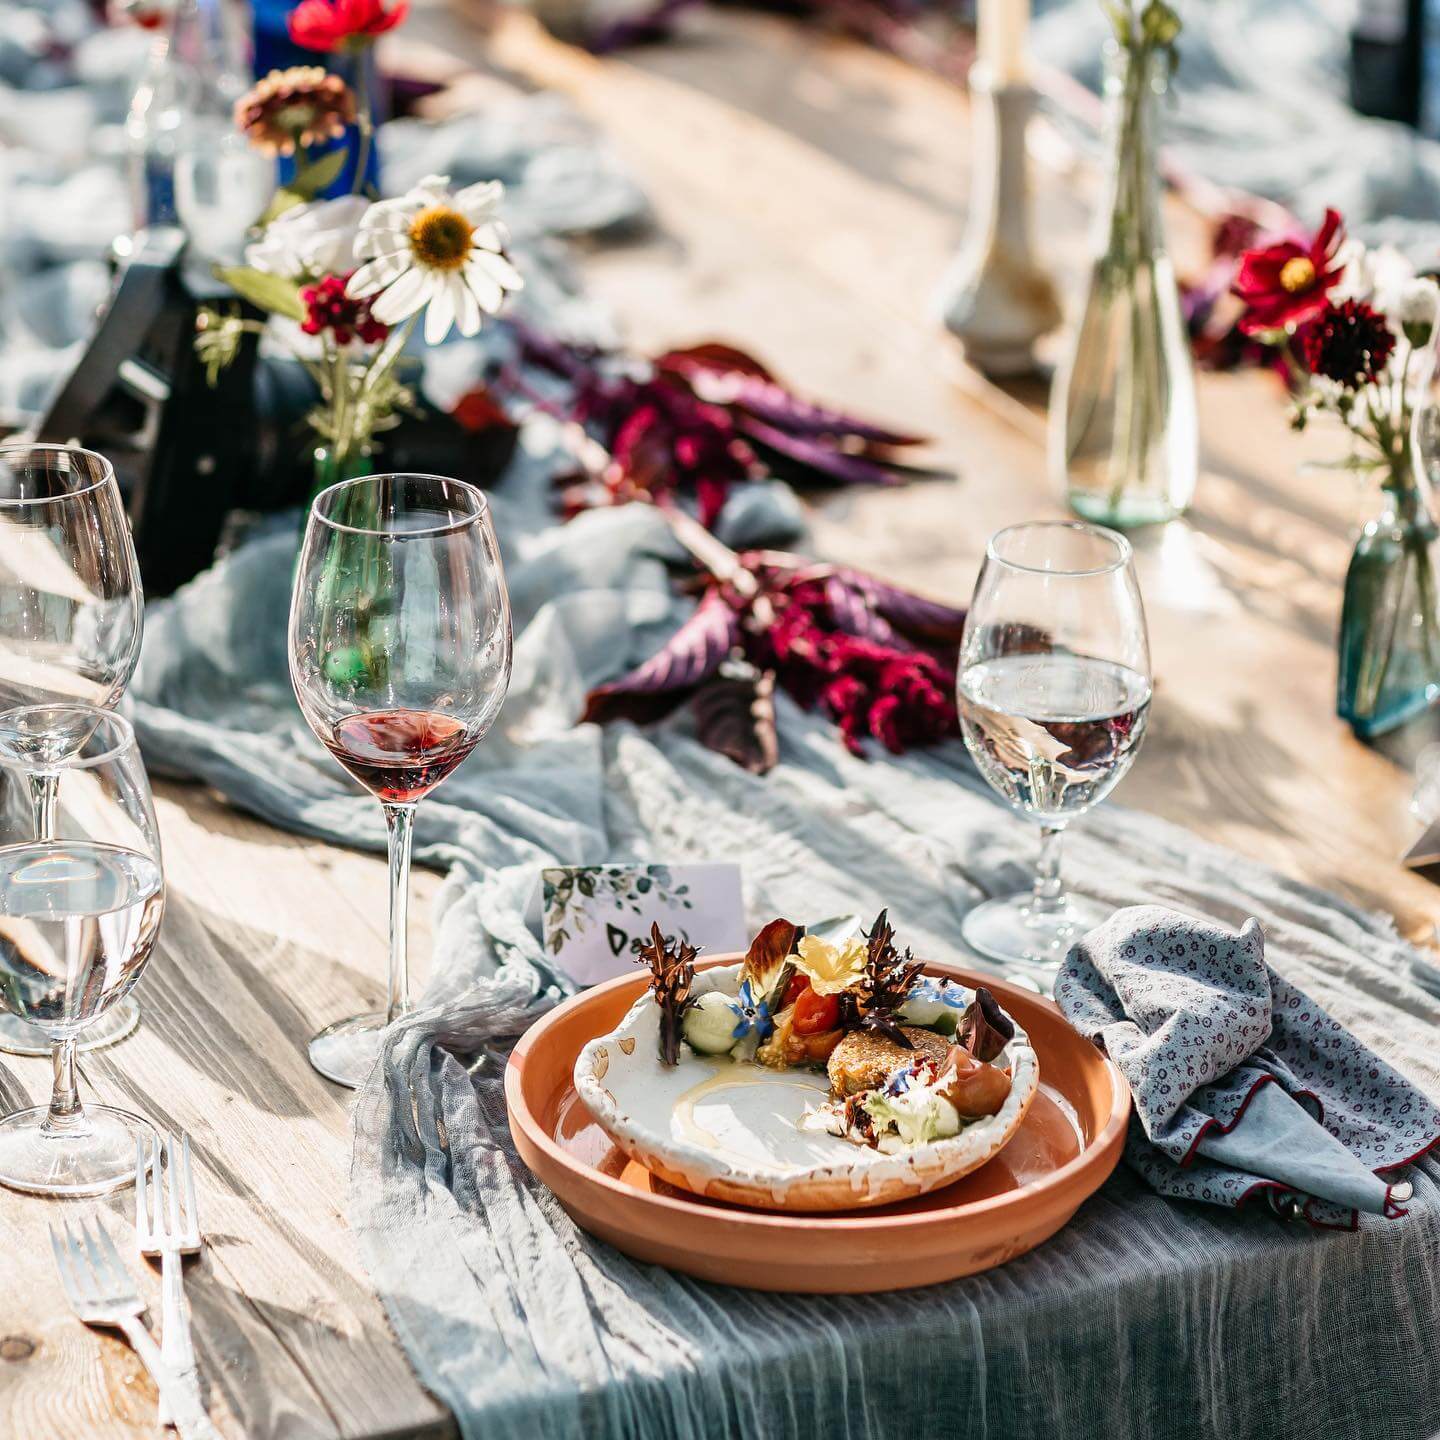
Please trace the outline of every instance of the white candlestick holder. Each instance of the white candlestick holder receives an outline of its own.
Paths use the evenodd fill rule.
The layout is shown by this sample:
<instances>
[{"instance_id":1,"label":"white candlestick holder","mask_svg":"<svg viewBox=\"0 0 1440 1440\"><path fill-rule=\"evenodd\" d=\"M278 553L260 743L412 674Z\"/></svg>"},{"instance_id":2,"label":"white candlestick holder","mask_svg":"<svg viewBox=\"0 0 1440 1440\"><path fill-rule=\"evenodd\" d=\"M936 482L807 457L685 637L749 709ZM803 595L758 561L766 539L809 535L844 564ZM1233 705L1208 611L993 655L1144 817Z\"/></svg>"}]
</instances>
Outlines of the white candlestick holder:
<instances>
[{"instance_id":1,"label":"white candlestick holder","mask_svg":"<svg viewBox=\"0 0 1440 1440\"><path fill-rule=\"evenodd\" d=\"M968 217L961 249L943 280L939 297L943 323L963 343L967 359L984 373L997 376L1018 376L1036 370L1035 341L1060 323L1061 310L1050 274L1034 257L1031 246L1026 128L1036 100L1033 89L1022 83L997 83L983 62L971 68L969 86L973 102L974 172Z\"/></svg>"}]
</instances>

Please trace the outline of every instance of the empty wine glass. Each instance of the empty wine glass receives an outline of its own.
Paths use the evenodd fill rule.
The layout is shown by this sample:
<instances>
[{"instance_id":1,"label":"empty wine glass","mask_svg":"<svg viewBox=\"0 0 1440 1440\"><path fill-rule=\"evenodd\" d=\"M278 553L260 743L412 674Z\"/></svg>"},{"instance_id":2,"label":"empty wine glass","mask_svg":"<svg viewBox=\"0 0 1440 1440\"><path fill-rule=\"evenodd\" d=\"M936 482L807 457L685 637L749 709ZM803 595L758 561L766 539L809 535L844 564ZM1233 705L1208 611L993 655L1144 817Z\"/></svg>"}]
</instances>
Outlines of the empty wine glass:
<instances>
[{"instance_id":1,"label":"empty wine glass","mask_svg":"<svg viewBox=\"0 0 1440 1440\"><path fill-rule=\"evenodd\" d=\"M75 1054L79 1037L131 991L153 950L164 910L163 860L149 786L132 729L125 719L91 705L24 707L0 715L0 1007L44 1033L52 1043L54 1082L50 1105L20 1110L0 1119L0 1184L36 1193L71 1196L102 1194L134 1180L137 1139L149 1146L155 1134L147 1121L111 1106L81 1106L76 1084ZM48 833L35 836L31 799L38 739L65 732L73 741L63 755L44 754L44 773L51 781Z\"/></svg>"},{"instance_id":2,"label":"empty wine glass","mask_svg":"<svg viewBox=\"0 0 1440 1440\"><path fill-rule=\"evenodd\" d=\"M1018 812L1040 827L1040 853L1032 891L984 902L967 913L961 930L967 942L982 955L1001 962L1056 968L1073 940L1109 914L1098 902L1066 893L1060 875L1061 836L1069 822L1103 799L1130 767L1145 732L1151 696L1151 674L1146 623L1128 542L1116 533L1086 523L1026 523L1000 530L989 542L962 636L958 681L958 704L965 743L985 780Z\"/></svg>"},{"instance_id":3,"label":"empty wine glass","mask_svg":"<svg viewBox=\"0 0 1440 1440\"><path fill-rule=\"evenodd\" d=\"M228 113L222 118L206 118L193 123L179 146L175 161L174 184L175 208L193 252L210 260L231 264L241 256L247 235L269 203L275 187L275 161L253 147L242 134L237 133Z\"/></svg>"},{"instance_id":4,"label":"empty wine glass","mask_svg":"<svg viewBox=\"0 0 1440 1440\"><path fill-rule=\"evenodd\" d=\"M408 1008L406 913L413 820L417 802L465 759L494 722L509 686L512 641L509 603L498 545L483 492L460 481L430 475L390 474L344 481L321 492L312 503L293 590L289 635L291 681L308 724L337 760L382 803L390 836L390 952L387 1008L331 1024L310 1041L309 1058L321 1075L352 1088L359 1087L375 1061L382 1029Z\"/></svg>"},{"instance_id":5,"label":"empty wine glass","mask_svg":"<svg viewBox=\"0 0 1440 1440\"><path fill-rule=\"evenodd\" d=\"M119 703L139 657L144 597L121 494L110 463L94 452L59 445L0 444L0 707L48 706L53 732L30 737L36 838L47 835L47 809L54 782L44 759L63 756L86 736L67 733L63 716L77 714L70 702L109 710ZM88 1027L79 1048L88 1049L124 1038L138 1023L139 1007L129 998ZM49 1053L48 1038L12 1015L0 1015L0 1051L37 1055Z\"/></svg>"}]
</instances>

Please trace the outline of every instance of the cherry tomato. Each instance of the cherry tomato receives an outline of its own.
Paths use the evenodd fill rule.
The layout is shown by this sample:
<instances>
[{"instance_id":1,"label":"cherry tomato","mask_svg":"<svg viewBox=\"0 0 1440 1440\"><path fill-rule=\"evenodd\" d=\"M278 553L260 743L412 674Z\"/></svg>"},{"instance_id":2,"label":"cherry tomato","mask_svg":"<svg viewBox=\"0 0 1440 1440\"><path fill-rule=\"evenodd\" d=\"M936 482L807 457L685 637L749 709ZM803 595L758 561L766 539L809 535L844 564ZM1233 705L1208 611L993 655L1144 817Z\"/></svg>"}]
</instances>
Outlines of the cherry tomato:
<instances>
[{"instance_id":1,"label":"cherry tomato","mask_svg":"<svg viewBox=\"0 0 1440 1440\"><path fill-rule=\"evenodd\" d=\"M823 995L810 988L803 992L795 1002L794 1031L801 1035L813 1035L836 1028L839 1022L840 1006L838 997L833 995Z\"/></svg>"},{"instance_id":2,"label":"cherry tomato","mask_svg":"<svg viewBox=\"0 0 1440 1440\"><path fill-rule=\"evenodd\" d=\"M809 978L802 972L797 970L792 976L788 983L782 1002L782 1008L796 1002L801 994L810 988Z\"/></svg>"}]
</instances>

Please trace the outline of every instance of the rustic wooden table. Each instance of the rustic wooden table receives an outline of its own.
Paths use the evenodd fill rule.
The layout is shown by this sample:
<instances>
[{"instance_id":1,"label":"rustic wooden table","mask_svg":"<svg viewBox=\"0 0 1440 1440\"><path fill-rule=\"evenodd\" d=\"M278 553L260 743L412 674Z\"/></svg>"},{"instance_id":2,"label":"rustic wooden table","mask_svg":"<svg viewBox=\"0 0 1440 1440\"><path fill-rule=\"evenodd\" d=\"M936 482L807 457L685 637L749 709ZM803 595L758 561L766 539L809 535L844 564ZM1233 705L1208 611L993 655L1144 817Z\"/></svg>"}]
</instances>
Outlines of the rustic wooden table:
<instances>
[{"instance_id":1,"label":"rustic wooden table","mask_svg":"<svg viewBox=\"0 0 1440 1440\"><path fill-rule=\"evenodd\" d=\"M1061 512L1044 464L1042 392L998 390L964 368L932 317L932 291L957 242L968 182L967 102L954 88L863 47L765 16L702 10L686 18L683 40L604 61L551 41L524 17L508 18L490 41L438 0L407 27L411 58L458 81L436 107L488 103L502 84L558 88L603 129L653 198L658 226L650 238L596 249L584 259L585 279L642 348L715 337L746 345L807 392L935 437L934 456L957 480L835 498L816 517L817 546L956 601L967 597L987 535L1004 522ZM345 1224L349 1097L309 1070L303 1041L324 1021L380 1002L385 921L382 861L282 834L231 812L198 788L159 787L170 896L161 947L140 990L148 1022L131 1041L83 1060L88 1096L131 1105L194 1136L209 1248L188 1279L198 1347L216 1421L227 1437L430 1437L454 1433L447 1415L418 1385L362 1272ZM1395 915L1404 933L1427 940L1440 913L1440 892L1396 863L1411 834L1406 766L1358 744L1333 717L1334 638L1349 531L1367 502L1347 481L1301 474L1302 453L1271 382L1255 375L1202 378L1203 474L1193 519L1137 541L1157 671L1152 730L1119 802L1156 812L1267 863ZM60 1291L44 1230L67 1206L0 1191L0 1436L26 1440L155 1435L155 1394L128 1348L73 1321ZM1081 264L1093 178L1057 135L1036 129L1039 231L1071 285ZM8 1108L46 1095L47 1065L3 1058L0 1103ZM1181 262L1200 253L1201 224L1176 206L1171 221ZM413 948L422 968L428 941L424 897L412 910ZM118 1234L131 1215L129 1196L105 1203ZM491 74L466 76L466 63L484 58Z\"/></svg>"}]
</instances>

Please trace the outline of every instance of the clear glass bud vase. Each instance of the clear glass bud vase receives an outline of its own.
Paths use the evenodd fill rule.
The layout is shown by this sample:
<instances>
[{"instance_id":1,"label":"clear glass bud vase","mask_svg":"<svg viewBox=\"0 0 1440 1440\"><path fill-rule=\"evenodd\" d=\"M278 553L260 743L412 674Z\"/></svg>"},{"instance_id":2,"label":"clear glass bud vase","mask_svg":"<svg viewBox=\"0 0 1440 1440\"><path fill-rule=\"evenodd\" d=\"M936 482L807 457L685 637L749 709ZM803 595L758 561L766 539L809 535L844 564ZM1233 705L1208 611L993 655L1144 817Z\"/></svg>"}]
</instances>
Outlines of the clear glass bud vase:
<instances>
[{"instance_id":1,"label":"clear glass bud vase","mask_svg":"<svg viewBox=\"0 0 1440 1440\"><path fill-rule=\"evenodd\" d=\"M1183 514L1193 497L1197 467L1197 420L1191 353L1173 270L1165 247L1158 175L1158 104L1169 83L1166 57L1152 49L1134 52L1111 41L1106 56L1108 180L1097 218L1096 256L1071 348L1056 377L1050 408L1050 464L1074 511L1092 521L1119 529L1163 522Z\"/></svg>"},{"instance_id":2,"label":"clear glass bud vase","mask_svg":"<svg viewBox=\"0 0 1440 1440\"><path fill-rule=\"evenodd\" d=\"M1437 615L1437 575L1440 571L1440 531L1434 514L1434 496L1425 467L1440 458L1440 422L1432 408L1417 417L1415 445L1406 445L1381 480L1382 508L1361 532L1347 569L1339 641L1337 711L1363 739L1379 736L1403 724L1440 696L1440 619Z\"/></svg>"}]
</instances>

